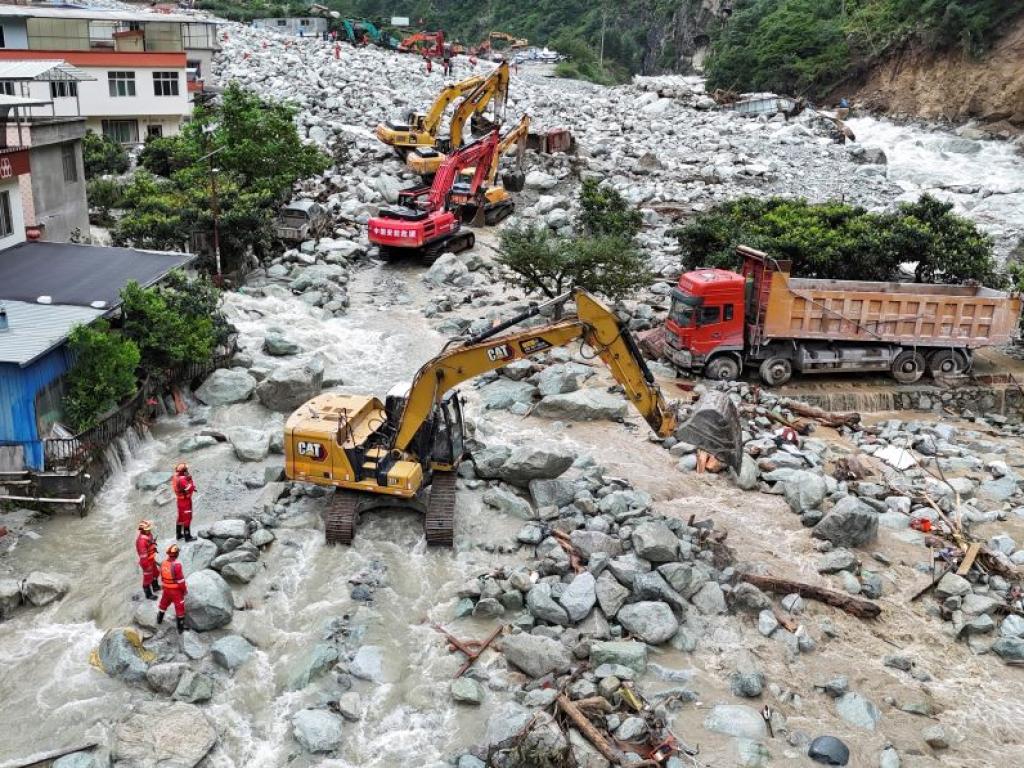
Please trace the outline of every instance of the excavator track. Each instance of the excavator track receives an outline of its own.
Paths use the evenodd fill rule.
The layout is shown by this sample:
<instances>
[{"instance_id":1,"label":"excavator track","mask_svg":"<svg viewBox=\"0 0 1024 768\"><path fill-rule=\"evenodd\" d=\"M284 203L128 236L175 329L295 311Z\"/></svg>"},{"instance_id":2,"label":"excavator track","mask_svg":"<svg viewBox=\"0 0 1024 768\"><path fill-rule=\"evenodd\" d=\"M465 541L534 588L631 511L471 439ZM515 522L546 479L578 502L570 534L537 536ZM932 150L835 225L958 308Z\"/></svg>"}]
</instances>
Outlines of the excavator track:
<instances>
[{"instance_id":1,"label":"excavator track","mask_svg":"<svg viewBox=\"0 0 1024 768\"><path fill-rule=\"evenodd\" d=\"M457 253L472 248L475 244L475 235L471 232L463 231L426 246L422 249L423 258L426 263L431 264L444 253L448 252L453 253Z\"/></svg>"},{"instance_id":2,"label":"excavator track","mask_svg":"<svg viewBox=\"0 0 1024 768\"><path fill-rule=\"evenodd\" d=\"M359 495L350 491L336 489L330 501L324 516L325 528L325 540L328 545L340 544L345 545L351 544L353 540L357 523L357 508L359 500Z\"/></svg>"},{"instance_id":3,"label":"excavator track","mask_svg":"<svg viewBox=\"0 0 1024 768\"><path fill-rule=\"evenodd\" d=\"M456 474L452 472L443 472L435 471L431 484L429 501L424 519L424 525L427 543L445 546L452 546L454 538L454 517L456 498Z\"/></svg>"},{"instance_id":4,"label":"excavator track","mask_svg":"<svg viewBox=\"0 0 1024 768\"><path fill-rule=\"evenodd\" d=\"M484 220L488 226L492 226L502 221L510 216L514 211L514 203L510 200L506 200L495 204L485 209Z\"/></svg>"}]
</instances>

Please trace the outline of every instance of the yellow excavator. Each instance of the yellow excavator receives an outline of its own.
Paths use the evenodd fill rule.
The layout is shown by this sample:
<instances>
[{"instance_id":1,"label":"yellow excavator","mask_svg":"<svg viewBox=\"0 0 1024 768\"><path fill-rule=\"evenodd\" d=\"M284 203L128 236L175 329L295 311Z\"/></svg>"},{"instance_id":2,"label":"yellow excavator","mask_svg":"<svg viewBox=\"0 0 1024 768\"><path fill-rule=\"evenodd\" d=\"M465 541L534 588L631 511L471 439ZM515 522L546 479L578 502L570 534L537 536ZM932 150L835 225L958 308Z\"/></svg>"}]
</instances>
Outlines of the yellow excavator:
<instances>
[{"instance_id":1,"label":"yellow excavator","mask_svg":"<svg viewBox=\"0 0 1024 768\"><path fill-rule=\"evenodd\" d=\"M446 110L454 100L472 92L484 83L486 78L481 75L475 75L461 81L446 85L436 97L429 110L425 113L410 112L403 120L389 120L376 126L375 134L380 141L394 148L403 157L411 150L421 146L433 148L436 144L441 123Z\"/></svg>"},{"instance_id":2,"label":"yellow excavator","mask_svg":"<svg viewBox=\"0 0 1024 768\"><path fill-rule=\"evenodd\" d=\"M411 508L423 514L427 543L447 545L453 544L456 470L466 454L461 401L454 389L458 384L513 362L578 340L592 348L625 391L625 395L658 435L665 438L676 431L678 417L663 397L630 332L609 308L584 290L576 289L474 336L449 342L441 353L420 368L410 385L394 387L384 398L324 392L292 412L285 425L286 474L289 479L335 488L325 516L326 543L351 544L360 514L376 507ZM704 423L691 434L684 426L683 439L704 448L737 469L741 458L738 418L734 407L720 419L730 440L716 440ZM576 305L576 314L543 326L503 333L554 305L573 299Z\"/></svg>"},{"instance_id":3,"label":"yellow excavator","mask_svg":"<svg viewBox=\"0 0 1024 768\"><path fill-rule=\"evenodd\" d=\"M437 135L433 146L416 146L406 156L406 164L408 168L426 178L432 177L447 157L444 153L462 147L467 123L472 117L477 134L499 127L504 118L509 92L510 71L507 62L502 62L472 91L455 107L450 123L449 134L445 136ZM490 104L493 104L493 118L484 124L481 118Z\"/></svg>"},{"instance_id":4,"label":"yellow excavator","mask_svg":"<svg viewBox=\"0 0 1024 768\"><path fill-rule=\"evenodd\" d=\"M529 115L524 115L516 126L502 137L492 157L486 175L476 192L472 193L471 181L475 174L475 167L467 168L461 172L463 178L454 184L449 195L449 204L460 206L463 218L477 226L482 224L493 225L508 217L514 210L514 203L509 192L521 192L525 185L525 176L522 171L522 164L531 122ZM501 158L513 149L517 152L515 169L502 175L501 183L497 183L497 179Z\"/></svg>"}]
</instances>

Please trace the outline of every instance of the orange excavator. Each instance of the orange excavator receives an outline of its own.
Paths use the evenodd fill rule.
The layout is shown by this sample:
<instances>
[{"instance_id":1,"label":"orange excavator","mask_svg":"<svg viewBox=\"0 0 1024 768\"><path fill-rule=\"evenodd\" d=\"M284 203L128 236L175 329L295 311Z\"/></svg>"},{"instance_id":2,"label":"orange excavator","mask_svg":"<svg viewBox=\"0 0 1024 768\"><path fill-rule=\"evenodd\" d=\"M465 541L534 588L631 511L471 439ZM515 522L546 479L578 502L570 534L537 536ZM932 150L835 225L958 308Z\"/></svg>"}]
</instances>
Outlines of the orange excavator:
<instances>
[{"instance_id":1,"label":"orange excavator","mask_svg":"<svg viewBox=\"0 0 1024 768\"><path fill-rule=\"evenodd\" d=\"M383 255L418 254L428 261L433 261L444 252L458 252L472 248L475 243L475 234L462 228L463 218L472 216L490 223L488 212L495 207L487 202L482 190L499 147L499 133L496 129L482 138L451 153L439 167L430 186L404 190L399 193L399 205L384 209L368 222L368 234L371 244L377 245ZM470 182L456 184L461 170L471 167L475 169ZM514 207L509 199L500 205L501 219L510 214ZM452 202L453 192L458 192L459 202Z\"/></svg>"},{"instance_id":2,"label":"orange excavator","mask_svg":"<svg viewBox=\"0 0 1024 768\"><path fill-rule=\"evenodd\" d=\"M419 32L407 37L400 42L397 49L399 52L416 53L432 58L443 58L445 51L445 36L443 31L435 32Z\"/></svg>"},{"instance_id":3,"label":"orange excavator","mask_svg":"<svg viewBox=\"0 0 1024 768\"><path fill-rule=\"evenodd\" d=\"M517 38L507 33L498 31L492 31L476 46L470 48L470 54L478 56L485 56L493 50L496 50L495 41L502 41L509 44L507 50L512 51L521 50L527 48L529 44L528 39L524 38Z\"/></svg>"}]
</instances>

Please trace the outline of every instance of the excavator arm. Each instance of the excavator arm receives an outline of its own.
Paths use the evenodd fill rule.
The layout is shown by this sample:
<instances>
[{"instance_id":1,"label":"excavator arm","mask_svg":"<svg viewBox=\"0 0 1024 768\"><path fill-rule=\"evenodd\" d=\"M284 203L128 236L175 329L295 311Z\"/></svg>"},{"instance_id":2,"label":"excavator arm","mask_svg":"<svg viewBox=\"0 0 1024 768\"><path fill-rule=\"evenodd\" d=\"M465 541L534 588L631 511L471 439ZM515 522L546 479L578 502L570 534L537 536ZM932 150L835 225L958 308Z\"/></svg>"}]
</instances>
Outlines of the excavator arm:
<instances>
[{"instance_id":1,"label":"excavator arm","mask_svg":"<svg viewBox=\"0 0 1024 768\"><path fill-rule=\"evenodd\" d=\"M488 75L481 84L462 100L454 112L451 122L450 135L451 148L456 149L461 146L466 123L473 114L482 114L493 101L496 121L503 118L508 97L510 76L508 63L503 62Z\"/></svg>"},{"instance_id":2,"label":"excavator arm","mask_svg":"<svg viewBox=\"0 0 1024 768\"><path fill-rule=\"evenodd\" d=\"M422 367L413 380L391 448L405 452L417 433L447 391L467 380L551 348L564 346L579 340L591 347L608 367L630 401L659 436L668 437L676 428L676 416L663 397L630 332L606 306L586 291L577 289L548 303L560 303L573 298L577 307L577 316L546 325L505 335L497 335L529 318L538 315L542 307L536 307L486 332L473 337L456 347L447 349Z\"/></svg>"},{"instance_id":3,"label":"excavator arm","mask_svg":"<svg viewBox=\"0 0 1024 768\"><path fill-rule=\"evenodd\" d=\"M517 166L521 167L523 154L524 154L531 120L529 115L524 115L518 124L504 135L500 141L492 159L484 183L488 187L494 186L502 157L515 145L518 155Z\"/></svg>"},{"instance_id":4,"label":"excavator arm","mask_svg":"<svg viewBox=\"0 0 1024 768\"><path fill-rule=\"evenodd\" d=\"M498 132L494 130L484 137L454 152L446 158L439 168L427 193L427 210L433 211L443 209L447 197L460 171L464 168L476 166L476 170L471 187L473 195L479 189L486 169L490 164L498 144Z\"/></svg>"},{"instance_id":5,"label":"excavator arm","mask_svg":"<svg viewBox=\"0 0 1024 768\"><path fill-rule=\"evenodd\" d=\"M444 114L449 105L457 98L473 92L484 83L485 78L479 75L475 75L456 83L446 86L439 94L424 117L423 128L432 135L436 136L439 127Z\"/></svg>"}]
</instances>

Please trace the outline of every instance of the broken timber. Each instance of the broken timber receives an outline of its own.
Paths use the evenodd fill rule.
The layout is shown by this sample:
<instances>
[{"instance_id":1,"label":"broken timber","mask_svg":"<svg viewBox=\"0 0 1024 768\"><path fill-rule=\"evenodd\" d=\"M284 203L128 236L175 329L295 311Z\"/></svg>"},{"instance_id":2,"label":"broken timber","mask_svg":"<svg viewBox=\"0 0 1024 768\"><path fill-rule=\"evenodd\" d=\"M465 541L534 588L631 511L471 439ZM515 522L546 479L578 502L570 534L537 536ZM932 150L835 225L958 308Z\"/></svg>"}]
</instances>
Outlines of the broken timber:
<instances>
[{"instance_id":1,"label":"broken timber","mask_svg":"<svg viewBox=\"0 0 1024 768\"><path fill-rule=\"evenodd\" d=\"M450 633L440 625L432 624L433 628L445 636L451 651L458 650L466 656L466 661L453 677L458 679L468 670L505 628L500 624L484 641L470 640L461 640Z\"/></svg>"},{"instance_id":2,"label":"broken timber","mask_svg":"<svg viewBox=\"0 0 1024 768\"><path fill-rule=\"evenodd\" d=\"M856 412L829 412L802 402L785 400L784 407L798 415L815 420L825 426L836 428L842 427L857 428L861 421L861 415Z\"/></svg>"},{"instance_id":3,"label":"broken timber","mask_svg":"<svg viewBox=\"0 0 1024 768\"><path fill-rule=\"evenodd\" d=\"M594 747L600 754L614 766L624 765L624 756L622 752L613 746L568 697L563 693L558 696L556 700L557 706L580 732ZM643 760L638 762L630 762L629 765L639 768L659 768L659 763L652 760Z\"/></svg>"},{"instance_id":4,"label":"broken timber","mask_svg":"<svg viewBox=\"0 0 1024 768\"><path fill-rule=\"evenodd\" d=\"M859 618L868 619L875 618L881 614L881 608L876 603L817 586L791 580L768 576L761 576L753 574L741 574L740 579L765 591L784 594L796 593L804 597L831 605Z\"/></svg>"}]
</instances>

